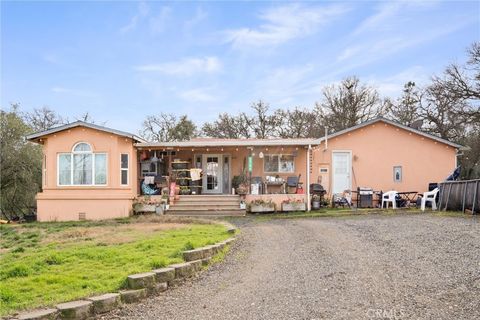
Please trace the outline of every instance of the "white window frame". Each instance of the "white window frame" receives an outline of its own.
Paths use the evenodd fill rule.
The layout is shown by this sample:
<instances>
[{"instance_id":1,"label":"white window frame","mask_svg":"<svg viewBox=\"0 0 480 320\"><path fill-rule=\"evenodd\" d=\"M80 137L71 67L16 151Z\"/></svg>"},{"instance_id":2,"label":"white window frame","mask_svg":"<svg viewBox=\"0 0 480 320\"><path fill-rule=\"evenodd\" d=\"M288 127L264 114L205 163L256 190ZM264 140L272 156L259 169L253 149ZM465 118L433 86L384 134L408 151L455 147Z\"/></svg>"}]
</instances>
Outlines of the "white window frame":
<instances>
[{"instance_id":1,"label":"white window frame","mask_svg":"<svg viewBox=\"0 0 480 320\"><path fill-rule=\"evenodd\" d=\"M292 154L265 154L263 160L263 167L264 173L274 174L273 173L279 174L290 173L295 173L295 156ZM293 166L292 170L294 171L280 171L280 160L282 156L289 156L293 157ZM268 157L266 156L270 157L277 156L278 166L278 171L265 171L265 157Z\"/></svg>"},{"instance_id":2,"label":"white window frame","mask_svg":"<svg viewBox=\"0 0 480 320\"><path fill-rule=\"evenodd\" d=\"M120 185L123 186L129 186L130 184L130 179L129 175L130 167L130 154L128 153L121 153L120 156ZM126 155L127 157L127 168L122 168L122 155ZM127 183L125 184L122 183L122 172L125 171L127 172Z\"/></svg>"},{"instance_id":3,"label":"white window frame","mask_svg":"<svg viewBox=\"0 0 480 320\"><path fill-rule=\"evenodd\" d=\"M57 153L57 187L104 187L108 185L108 153L104 152L93 152L93 149L90 143L84 142L77 142L72 148L72 152L65 152ZM73 173L74 172L73 168L74 154L92 154L92 184L74 184ZM106 175L105 184L95 184L95 155L105 155L106 167ZM61 155L70 155L70 184L60 184L60 172L59 160ZM77 145L84 143L89 145L91 151L74 151Z\"/></svg>"},{"instance_id":4,"label":"white window frame","mask_svg":"<svg viewBox=\"0 0 480 320\"><path fill-rule=\"evenodd\" d=\"M43 154L43 174L42 178L43 182L43 186L46 187L47 185L47 158L46 154Z\"/></svg>"}]
</instances>

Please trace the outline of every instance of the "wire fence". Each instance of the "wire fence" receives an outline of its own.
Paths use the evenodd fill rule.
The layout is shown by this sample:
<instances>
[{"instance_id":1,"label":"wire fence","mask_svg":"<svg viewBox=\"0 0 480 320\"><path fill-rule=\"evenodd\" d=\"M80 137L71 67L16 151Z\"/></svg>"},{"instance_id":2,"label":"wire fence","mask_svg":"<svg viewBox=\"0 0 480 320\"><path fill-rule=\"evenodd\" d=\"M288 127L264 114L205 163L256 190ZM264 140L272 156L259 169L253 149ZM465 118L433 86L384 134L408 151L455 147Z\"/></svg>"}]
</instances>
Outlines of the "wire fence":
<instances>
[{"instance_id":1,"label":"wire fence","mask_svg":"<svg viewBox=\"0 0 480 320\"><path fill-rule=\"evenodd\" d=\"M438 210L463 211L461 212L471 211L472 214L480 214L480 179L474 179L476 180L456 181L446 181L439 184L440 191L439 192L439 201Z\"/></svg>"}]
</instances>

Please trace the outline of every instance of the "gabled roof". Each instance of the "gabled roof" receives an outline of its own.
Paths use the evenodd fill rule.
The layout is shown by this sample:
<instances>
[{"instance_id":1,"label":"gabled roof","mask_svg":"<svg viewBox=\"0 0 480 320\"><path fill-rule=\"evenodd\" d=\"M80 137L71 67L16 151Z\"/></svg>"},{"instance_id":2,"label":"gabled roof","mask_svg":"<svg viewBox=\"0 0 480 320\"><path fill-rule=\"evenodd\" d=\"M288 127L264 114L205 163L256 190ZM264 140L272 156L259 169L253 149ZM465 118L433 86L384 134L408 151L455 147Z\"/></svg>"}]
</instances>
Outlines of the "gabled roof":
<instances>
[{"instance_id":1,"label":"gabled roof","mask_svg":"<svg viewBox=\"0 0 480 320\"><path fill-rule=\"evenodd\" d=\"M109 128L91 123L86 122L82 121L76 121L71 123L51 128L47 130L31 134L26 136L26 139L30 141L38 142L38 138L39 139L45 136L69 129L77 127L84 127L106 132L125 137L130 138L137 142L146 142L145 140L138 136L130 133L114 129Z\"/></svg>"},{"instance_id":2,"label":"gabled roof","mask_svg":"<svg viewBox=\"0 0 480 320\"><path fill-rule=\"evenodd\" d=\"M248 147L252 146L302 146L315 145L319 143L319 139L306 139L302 138L294 139L230 139L205 138L196 138L188 141L172 142L158 142L136 143L135 146L140 147L166 147L164 148L173 147L213 147L244 146Z\"/></svg>"},{"instance_id":3,"label":"gabled roof","mask_svg":"<svg viewBox=\"0 0 480 320\"><path fill-rule=\"evenodd\" d=\"M400 128L419 135L428 138L462 150L468 149L468 148L431 134L406 126L395 121L390 120L386 118L380 116L375 118L343 130L341 130L332 134L328 135L328 138L333 138L344 134L361 128L378 122L383 122ZM325 140L325 137L320 138L320 142Z\"/></svg>"}]
</instances>

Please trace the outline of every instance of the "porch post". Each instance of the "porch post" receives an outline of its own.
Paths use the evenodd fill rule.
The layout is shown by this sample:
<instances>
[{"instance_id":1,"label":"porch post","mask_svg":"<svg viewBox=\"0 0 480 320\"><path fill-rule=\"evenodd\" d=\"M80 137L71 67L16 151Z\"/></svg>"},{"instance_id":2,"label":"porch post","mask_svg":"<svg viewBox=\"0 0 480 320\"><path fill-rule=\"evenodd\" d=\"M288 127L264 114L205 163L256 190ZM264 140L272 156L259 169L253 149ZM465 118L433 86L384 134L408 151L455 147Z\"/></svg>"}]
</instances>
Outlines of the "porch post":
<instances>
[{"instance_id":1,"label":"porch post","mask_svg":"<svg viewBox=\"0 0 480 320\"><path fill-rule=\"evenodd\" d=\"M309 145L307 150L306 169L306 184L307 202L307 211L311 211L310 192L310 155L311 145Z\"/></svg>"}]
</instances>

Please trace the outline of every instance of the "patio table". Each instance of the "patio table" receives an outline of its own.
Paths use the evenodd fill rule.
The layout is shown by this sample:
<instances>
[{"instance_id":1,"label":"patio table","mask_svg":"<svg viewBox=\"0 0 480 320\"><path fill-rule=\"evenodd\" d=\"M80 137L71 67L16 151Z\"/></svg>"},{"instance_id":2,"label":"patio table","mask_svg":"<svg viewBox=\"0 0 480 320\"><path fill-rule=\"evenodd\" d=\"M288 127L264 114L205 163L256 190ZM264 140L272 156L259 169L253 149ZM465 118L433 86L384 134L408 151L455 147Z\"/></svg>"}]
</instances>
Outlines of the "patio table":
<instances>
[{"instance_id":1,"label":"patio table","mask_svg":"<svg viewBox=\"0 0 480 320\"><path fill-rule=\"evenodd\" d=\"M400 192L396 193L401 197L401 199L405 201L406 205L407 206L412 203L416 203L416 199L415 198L418 193L417 191L408 191L404 192Z\"/></svg>"},{"instance_id":2,"label":"patio table","mask_svg":"<svg viewBox=\"0 0 480 320\"><path fill-rule=\"evenodd\" d=\"M279 186L280 188L281 193L285 194L286 192L286 182L284 181L265 181L264 184L264 190L265 194L268 194L268 186Z\"/></svg>"}]
</instances>

